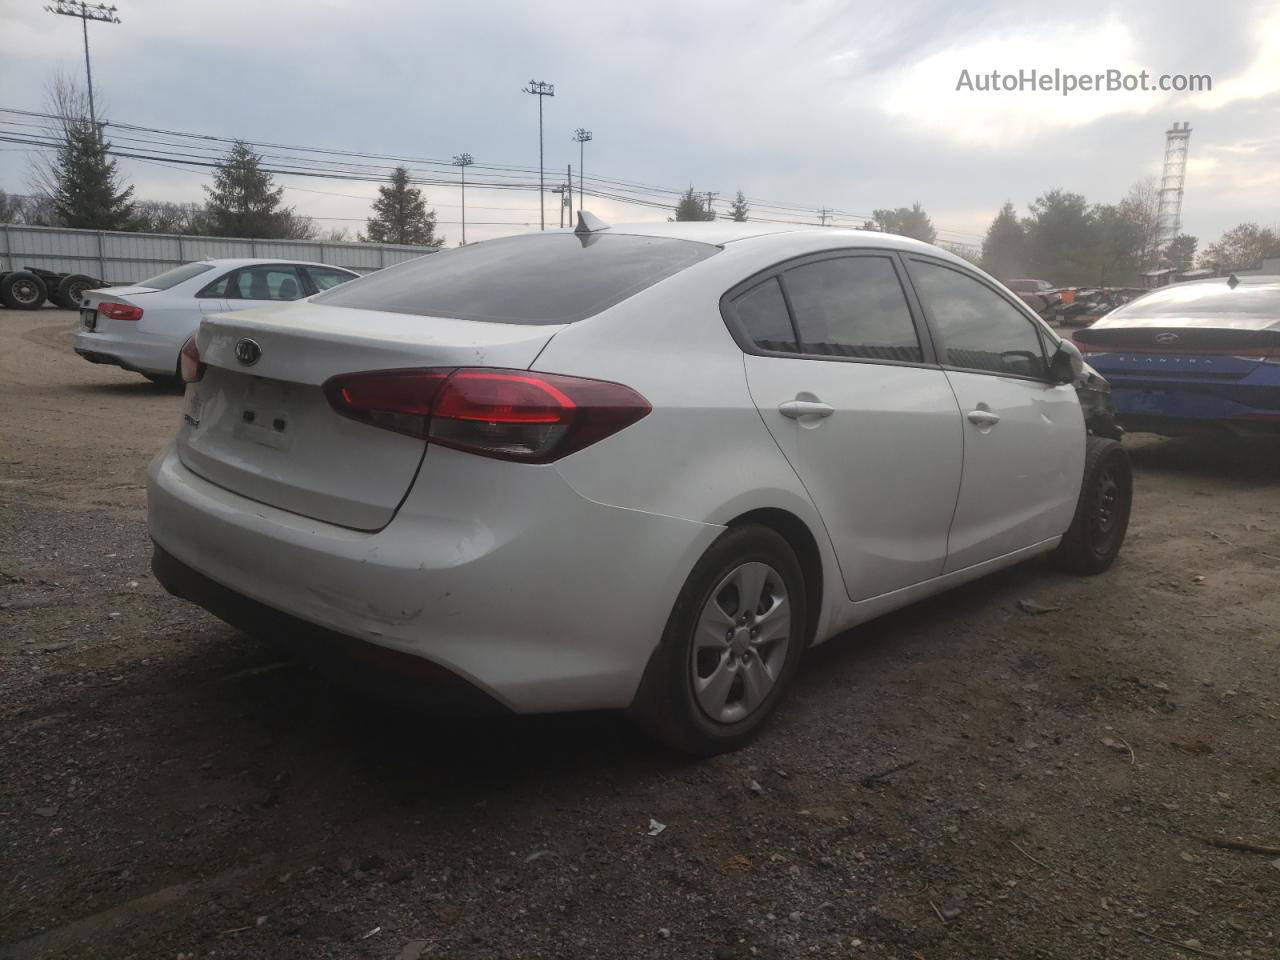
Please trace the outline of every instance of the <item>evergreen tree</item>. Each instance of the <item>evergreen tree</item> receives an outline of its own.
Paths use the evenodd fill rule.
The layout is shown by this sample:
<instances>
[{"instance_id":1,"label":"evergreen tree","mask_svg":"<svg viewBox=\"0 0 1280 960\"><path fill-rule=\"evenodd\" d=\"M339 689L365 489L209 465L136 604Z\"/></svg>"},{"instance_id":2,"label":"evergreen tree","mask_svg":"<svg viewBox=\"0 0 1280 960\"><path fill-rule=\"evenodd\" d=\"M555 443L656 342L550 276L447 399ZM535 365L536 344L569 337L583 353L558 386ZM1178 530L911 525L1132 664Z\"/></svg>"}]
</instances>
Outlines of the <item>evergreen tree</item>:
<instances>
[{"instance_id":1,"label":"evergreen tree","mask_svg":"<svg viewBox=\"0 0 1280 960\"><path fill-rule=\"evenodd\" d=\"M57 218L61 225L74 228L100 230L120 230L129 228L133 213L132 186L125 187L118 173L115 161L109 158L110 143L104 140L86 119L64 122L62 140L49 173L50 196Z\"/></svg>"},{"instance_id":2,"label":"evergreen tree","mask_svg":"<svg viewBox=\"0 0 1280 960\"><path fill-rule=\"evenodd\" d=\"M1176 269L1182 271L1190 270L1194 262L1198 243L1198 237L1185 234L1179 234L1168 244L1164 253L1170 265Z\"/></svg>"},{"instance_id":3,"label":"evergreen tree","mask_svg":"<svg viewBox=\"0 0 1280 960\"><path fill-rule=\"evenodd\" d=\"M911 208L881 209L873 211L874 228L880 231L913 238L928 243L934 243L936 239L936 232L929 217L918 201Z\"/></svg>"},{"instance_id":4,"label":"evergreen tree","mask_svg":"<svg viewBox=\"0 0 1280 960\"><path fill-rule=\"evenodd\" d=\"M981 262L984 269L1000 280L1025 277L1027 262L1027 240L1025 231L1017 216L1012 202L1006 202L989 227L982 246Z\"/></svg>"},{"instance_id":5,"label":"evergreen tree","mask_svg":"<svg viewBox=\"0 0 1280 960\"><path fill-rule=\"evenodd\" d=\"M1028 267L1031 275L1059 286L1090 285L1098 282L1099 262L1095 215L1083 195L1054 189L1040 196L1030 206L1031 216L1024 222L1030 255Z\"/></svg>"},{"instance_id":6,"label":"evergreen tree","mask_svg":"<svg viewBox=\"0 0 1280 960\"><path fill-rule=\"evenodd\" d=\"M203 187L208 197L206 206L208 229L213 236L279 239L287 237L293 216L292 208L281 208L283 187L275 187L271 174L260 169L261 158L244 142L236 141L226 156L214 169L214 185Z\"/></svg>"},{"instance_id":7,"label":"evergreen tree","mask_svg":"<svg viewBox=\"0 0 1280 960\"><path fill-rule=\"evenodd\" d=\"M704 205L701 199L691 185L686 194L682 195L675 208L675 221L706 221L715 219L715 214Z\"/></svg>"},{"instance_id":8,"label":"evergreen tree","mask_svg":"<svg viewBox=\"0 0 1280 960\"><path fill-rule=\"evenodd\" d=\"M738 189L735 199L731 202L730 215L731 219L736 222L746 222L749 214L749 207L742 191Z\"/></svg>"},{"instance_id":9,"label":"evergreen tree","mask_svg":"<svg viewBox=\"0 0 1280 960\"><path fill-rule=\"evenodd\" d=\"M367 235L361 238L367 242L443 246L446 238L435 235L436 215L434 210L428 212L421 190L410 185L408 168L401 166L394 168L389 184L379 187L379 196L373 203L374 216L367 220Z\"/></svg>"}]
</instances>

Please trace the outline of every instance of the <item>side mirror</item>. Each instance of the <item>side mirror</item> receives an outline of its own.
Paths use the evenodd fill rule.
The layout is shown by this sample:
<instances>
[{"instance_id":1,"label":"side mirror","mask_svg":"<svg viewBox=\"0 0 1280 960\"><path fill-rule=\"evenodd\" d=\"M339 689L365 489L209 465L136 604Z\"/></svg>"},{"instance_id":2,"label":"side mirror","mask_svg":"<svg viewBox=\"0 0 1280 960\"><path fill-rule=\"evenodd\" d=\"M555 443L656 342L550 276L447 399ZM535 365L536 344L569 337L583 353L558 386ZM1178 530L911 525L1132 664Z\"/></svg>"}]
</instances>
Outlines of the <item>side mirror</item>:
<instances>
[{"instance_id":1,"label":"side mirror","mask_svg":"<svg viewBox=\"0 0 1280 960\"><path fill-rule=\"evenodd\" d=\"M1049 363L1049 371L1051 379L1055 382L1064 384L1074 382L1083 375L1084 365L1083 355L1075 344L1069 340L1064 339L1060 342Z\"/></svg>"}]
</instances>

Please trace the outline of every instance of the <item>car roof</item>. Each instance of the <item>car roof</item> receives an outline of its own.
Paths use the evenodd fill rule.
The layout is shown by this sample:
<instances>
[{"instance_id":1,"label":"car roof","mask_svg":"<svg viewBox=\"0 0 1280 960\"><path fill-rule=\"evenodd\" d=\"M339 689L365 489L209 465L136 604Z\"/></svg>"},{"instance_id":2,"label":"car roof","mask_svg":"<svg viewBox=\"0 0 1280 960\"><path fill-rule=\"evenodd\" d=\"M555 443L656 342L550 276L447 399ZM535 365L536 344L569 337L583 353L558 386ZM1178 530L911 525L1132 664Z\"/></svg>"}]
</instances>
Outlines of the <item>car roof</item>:
<instances>
[{"instance_id":1,"label":"car roof","mask_svg":"<svg viewBox=\"0 0 1280 960\"><path fill-rule=\"evenodd\" d=\"M786 248L794 246L811 247L815 236L830 240L832 247L882 248L922 253L957 262L972 268L967 262L942 248L903 236L875 231L801 224L775 224L726 221L686 222L658 222L608 224L607 233L651 237L666 237L723 246L733 243L769 244L785 253Z\"/></svg>"},{"instance_id":2,"label":"car roof","mask_svg":"<svg viewBox=\"0 0 1280 960\"><path fill-rule=\"evenodd\" d=\"M327 267L341 270L352 273L357 273L352 268L331 264L287 258L203 258L194 262L208 264L220 269L263 264L300 265L304 266Z\"/></svg>"}]
</instances>

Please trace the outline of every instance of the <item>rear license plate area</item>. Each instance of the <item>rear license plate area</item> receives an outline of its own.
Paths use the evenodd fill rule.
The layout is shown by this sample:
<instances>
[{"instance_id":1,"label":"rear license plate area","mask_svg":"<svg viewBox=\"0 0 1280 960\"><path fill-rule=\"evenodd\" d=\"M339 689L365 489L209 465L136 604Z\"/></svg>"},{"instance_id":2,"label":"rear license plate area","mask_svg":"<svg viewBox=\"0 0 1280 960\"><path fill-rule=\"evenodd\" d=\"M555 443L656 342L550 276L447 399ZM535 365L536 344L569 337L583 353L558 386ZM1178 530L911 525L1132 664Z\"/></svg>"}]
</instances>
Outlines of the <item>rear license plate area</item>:
<instances>
[{"instance_id":1,"label":"rear license plate area","mask_svg":"<svg viewBox=\"0 0 1280 960\"><path fill-rule=\"evenodd\" d=\"M240 439L279 450L287 450L292 442L290 406L290 391L286 385L268 380L251 380L241 399L235 406L238 410L233 432Z\"/></svg>"},{"instance_id":2,"label":"rear license plate area","mask_svg":"<svg viewBox=\"0 0 1280 960\"><path fill-rule=\"evenodd\" d=\"M88 332L92 332L96 329L97 319L97 310L88 308L80 310L80 321L82 329Z\"/></svg>"}]
</instances>

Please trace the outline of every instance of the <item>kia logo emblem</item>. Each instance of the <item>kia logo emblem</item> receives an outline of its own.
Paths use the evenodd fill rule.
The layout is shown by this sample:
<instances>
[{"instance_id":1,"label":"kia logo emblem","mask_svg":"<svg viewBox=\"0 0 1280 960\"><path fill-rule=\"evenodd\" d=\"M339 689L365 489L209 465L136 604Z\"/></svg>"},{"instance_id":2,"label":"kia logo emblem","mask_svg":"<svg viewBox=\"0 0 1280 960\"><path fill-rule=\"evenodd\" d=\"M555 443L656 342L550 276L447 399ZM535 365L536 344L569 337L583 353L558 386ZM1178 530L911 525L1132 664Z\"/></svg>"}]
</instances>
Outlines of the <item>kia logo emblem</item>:
<instances>
[{"instance_id":1,"label":"kia logo emblem","mask_svg":"<svg viewBox=\"0 0 1280 960\"><path fill-rule=\"evenodd\" d=\"M262 350L258 343L248 338L242 338L235 344L234 353L238 362L246 366L250 366L256 363L261 358Z\"/></svg>"},{"instance_id":2,"label":"kia logo emblem","mask_svg":"<svg viewBox=\"0 0 1280 960\"><path fill-rule=\"evenodd\" d=\"M1179 338L1176 333L1166 332L1157 334L1154 338L1157 343L1164 344L1169 344L1177 342Z\"/></svg>"}]
</instances>

